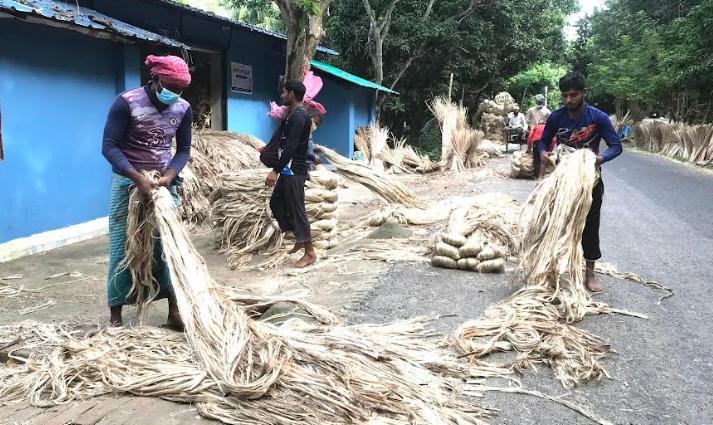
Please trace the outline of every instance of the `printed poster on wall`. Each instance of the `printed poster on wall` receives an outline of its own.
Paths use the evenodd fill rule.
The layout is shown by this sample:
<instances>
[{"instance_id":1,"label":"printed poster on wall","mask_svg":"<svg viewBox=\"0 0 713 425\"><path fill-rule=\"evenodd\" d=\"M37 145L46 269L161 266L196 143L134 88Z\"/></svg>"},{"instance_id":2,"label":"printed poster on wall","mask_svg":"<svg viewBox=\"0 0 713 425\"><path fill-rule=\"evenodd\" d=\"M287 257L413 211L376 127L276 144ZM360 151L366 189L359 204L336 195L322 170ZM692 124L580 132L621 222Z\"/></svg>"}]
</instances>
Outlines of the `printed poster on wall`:
<instances>
[{"instance_id":1,"label":"printed poster on wall","mask_svg":"<svg viewBox=\"0 0 713 425\"><path fill-rule=\"evenodd\" d=\"M232 91L247 94L252 94L253 90L253 79L252 66L238 63L231 62L232 87Z\"/></svg>"}]
</instances>

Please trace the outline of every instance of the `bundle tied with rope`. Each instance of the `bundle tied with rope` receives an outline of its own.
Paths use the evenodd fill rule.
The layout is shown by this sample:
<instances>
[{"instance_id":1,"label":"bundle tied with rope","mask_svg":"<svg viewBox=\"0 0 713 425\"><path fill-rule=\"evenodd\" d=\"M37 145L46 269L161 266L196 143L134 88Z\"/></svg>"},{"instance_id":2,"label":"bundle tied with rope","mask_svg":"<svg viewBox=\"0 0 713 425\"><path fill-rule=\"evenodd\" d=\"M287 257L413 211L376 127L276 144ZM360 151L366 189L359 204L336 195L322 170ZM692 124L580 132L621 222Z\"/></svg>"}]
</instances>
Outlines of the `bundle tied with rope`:
<instances>
[{"instance_id":1,"label":"bundle tied with rope","mask_svg":"<svg viewBox=\"0 0 713 425\"><path fill-rule=\"evenodd\" d=\"M178 306L186 329L185 334L152 328L113 328L82 334L59 325L1 328L2 337L8 332L27 337L35 352L25 362L11 367L0 366L0 402L18 402L28 400L36 406L52 406L112 392L128 393L194 404L201 415L234 424L321 424L388 423L393 424L436 423L479 424L493 412L465 401L461 396L470 386L461 377L473 376L453 355L427 334L426 324L418 319L383 325L352 325L312 323L293 318L278 326L255 319L253 306L261 302L253 296L248 299L229 296L227 291L212 280L202 259L193 246L167 189L159 188L143 208L143 221L151 232L158 229ZM143 257L152 258L153 246L147 246ZM131 205L130 217L139 214L135 205ZM145 263L138 266L148 269L153 264Z\"/></svg>"},{"instance_id":2,"label":"bundle tied with rope","mask_svg":"<svg viewBox=\"0 0 713 425\"><path fill-rule=\"evenodd\" d=\"M511 160L510 176L513 178L529 179L537 177L539 170L535 170L534 165L534 160L531 153L521 150L513 152ZM545 169L545 175L549 175L554 169L554 165L547 161Z\"/></svg>"},{"instance_id":3,"label":"bundle tied with rope","mask_svg":"<svg viewBox=\"0 0 713 425\"><path fill-rule=\"evenodd\" d=\"M518 225L518 218L517 214L520 204L515 200L507 196L497 193L480 195L471 202L452 211L448 219L448 223L445 230L437 238L433 256L431 261L432 265L436 267L475 271L483 273L504 273L507 259L511 253L516 252L518 245L517 237Z\"/></svg>"},{"instance_id":4,"label":"bundle tied with rope","mask_svg":"<svg viewBox=\"0 0 713 425\"><path fill-rule=\"evenodd\" d=\"M577 328L572 324L589 314L613 313L636 314L613 309L604 304L593 302L584 286L581 238L592 200L592 190L598 179L595 163L596 155L589 150L581 150L563 156L553 174L543 180L531 195L523 211L521 227L521 264L524 271L525 286L506 299L487 309L480 319L468 322L460 326L451 341L459 352L477 362L489 354L500 351L516 351L518 356L504 369L520 370L534 363L545 363L553 369L555 377L567 388L591 379L600 379L607 374L601 364L601 359L611 352L610 346L597 336Z\"/></svg>"}]
</instances>

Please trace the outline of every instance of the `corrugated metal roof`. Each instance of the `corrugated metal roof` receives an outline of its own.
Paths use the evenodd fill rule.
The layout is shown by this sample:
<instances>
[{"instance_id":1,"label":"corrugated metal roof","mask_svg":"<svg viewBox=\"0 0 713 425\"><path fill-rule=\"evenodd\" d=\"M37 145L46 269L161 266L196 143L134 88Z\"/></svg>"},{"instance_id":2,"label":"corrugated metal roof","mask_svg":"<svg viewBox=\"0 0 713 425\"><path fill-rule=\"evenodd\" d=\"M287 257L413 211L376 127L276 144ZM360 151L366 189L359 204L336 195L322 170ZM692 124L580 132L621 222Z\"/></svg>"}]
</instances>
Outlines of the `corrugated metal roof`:
<instances>
[{"instance_id":1,"label":"corrugated metal roof","mask_svg":"<svg viewBox=\"0 0 713 425\"><path fill-rule=\"evenodd\" d=\"M197 15L206 17L228 23L249 31L261 33L270 36L285 40L287 39L285 34L267 30L247 23L221 16L211 12L200 9L171 0L150 0L155 3L159 3ZM316 49L323 53L334 55L339 55L338 51L321 46Z\"/></svg>"},{"instance_id":2,"label":"corrugated metal roof","mask_svg":"<svg viewBox=\"0 0 713 425\"><path fill-rule=\"evenodd\" d=\"M352 74L326 63L315 60L311 60L311 65L317 69L349 82L360 86L378 90L392 94L399 94L399 93L388 88L375 83Z\"/></svg>"},{"instance_id":3,"label":"corrugated metal roof","mask_svg":"<svg viewBox=\"0 0 713 425\"><path fill-rule=\"evenodd\" d=\"M153 42L180 48L189 49L189 46L174 40L115 19L90 9L53 0L0 0L0 11L4 10L17 16L30 16L47 19L72 26L81 27L108 35L116 35L121 38Z\"/></svg>"}]
</instances>

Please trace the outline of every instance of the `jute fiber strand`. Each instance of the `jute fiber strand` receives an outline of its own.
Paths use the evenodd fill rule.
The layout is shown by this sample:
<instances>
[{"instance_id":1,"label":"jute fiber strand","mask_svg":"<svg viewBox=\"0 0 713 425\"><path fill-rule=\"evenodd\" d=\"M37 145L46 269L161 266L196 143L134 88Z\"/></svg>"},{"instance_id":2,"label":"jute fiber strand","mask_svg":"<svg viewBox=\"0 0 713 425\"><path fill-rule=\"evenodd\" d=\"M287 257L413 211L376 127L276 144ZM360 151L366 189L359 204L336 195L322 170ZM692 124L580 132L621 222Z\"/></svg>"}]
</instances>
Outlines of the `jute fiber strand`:
<instances>
[{"instance_id":1,"label":"jute fiber strand","mask_svg":"<svg viewBox=\"0 0 713 425\"><path fill-rule=\"evenodd\" d=\"M455 209L450 214L446 228L437 238L431 264L436 267L451 268L484 273L502 273L505 269L507 257L518 250L518 212L521 206L517 201L505 195L494 193L480 195L465 205Z\"/></svg>"},{"instance_id":2,"label":"jute fiber strand","mask_svg":"<svg viewBox=\"0 0 713 425\"><path fill-rule=\"evenodd\" d=\"M265 146L263 142L252 136L246 134L206 130L193 132L191 155L190 161L180 174L184 182L177 187L181 198L181 216L187 222L194 224L201 224L207 219L210 208L210 203L209 199L212 192L220 186L222 174L230 171L259 168L260 166L258 147Z\"/></svg>"},{"instance_id":3,"label":"jute fiber strand","mask_svg":"<svg viewBox=\"0 0 713 425\"><path fill-rule=\"evenodd\" d=\"M228 172L221 175L222 184L213 194L211 198L212 207L211 214L213 227L220 231L218 246L228 255L228 262L231 268L243 268L251 262L253 255L259 254L267 257L254 267L271 267L285 260L286 254L283 248L283 236L276 221L273 220L269 202L273 189L265 185L265 179L270 169L255 169Z\"/></svg>"},{"instance_id":4,"label":"jute fiber strand","mask_svg":"<svg viewBox=\"0 0 713 425\"><path fill-rule=\"evenodd\" d=\"M613 277L619 279L629 280L641 284L657 291L660 293L660 297L658 298L657 305L661 303L662 300L670 297L675 294L675 290L655 281L646 279L631 272L624 272L619 270L614 264L598 261L595 265L595 272Z\"/></svg>"},{"instance_id":5,"label":"jute fiber strand","mask_svg":"<svg viewBox=\"0 0 713 425\"><path fill-rule=\"evenodd\" d=\"M50 406L115 391L195 403L200 414L232 424L343 424L366 423L423 424L480 424L491 412L461 399L465 377L478 378L429 336L423 320L412 320L384 325L358 325L354 326L311 324L298 320L289 320L279 327L252 319L249 308L232 299L210 278L204 262L191 243L168 191L161 187L153 196L153 207L146 208L145 220L158 228L179 308L186 327L185 334L150 328L112 328L80 336L60 326L47 325L30 329L14 329L15 334L30 334L39 348L24 365L0 368L0 400L7 402L29 400L37 406Z\"/></svg>"},{"instance_id":6,"label":"jute fiber strand","mask_svg":"<svg viewBox=\"0 0 713 425\"><path fill-rule=\"evenodd\" d=\"M418 153L411 145L407 144L405 138L394 142L394 150L398 151L401 159L401 166L414 172L423 174L437 171L441 168L438 163L431 160L429 156Z\"/></svg>"},{"instance_id":7,"label":"jute fiber strand","mask_svg":"<svg viewBox=\"0 0 713 425\"><path fill-rule=\"evenodd\" d=\"M376 171L367 165L351 160L340 155L334 151L322 146L317 146L318 149L335 168L335 172L347 179L354 181L364 186L387 202L393 204L399 204L407 207L420 208L425 208L425 203L421 200L408 188L388 175Z\"/></svg>"},{"instance_id":8,"label":"jute fiber strand","mask_svg":"<svg viewBox=\"0 0 713 425\"><path fill-rule=\"evenodd\" d=\"M487 309L480 319L467 322L459 327L451 341L457 350L475 361L496 351L516 351L518 356L509 364L512 369L519 370L536 362L545 363L553 369L555 377L567 388L591 379L599 379L606 374L600 362L612 349L597 336L576 328L572 323L580 320L587 314L618 312L628 314L635 314L612 309L603 304L593 303L583 283L581 236L592 200L592 190L598 179L594 154L589 150L580 150L563 157L553 174L543 180L531 195L522 214L521 260L526 285L506 299Z\"/></svg>"}]
</instances>

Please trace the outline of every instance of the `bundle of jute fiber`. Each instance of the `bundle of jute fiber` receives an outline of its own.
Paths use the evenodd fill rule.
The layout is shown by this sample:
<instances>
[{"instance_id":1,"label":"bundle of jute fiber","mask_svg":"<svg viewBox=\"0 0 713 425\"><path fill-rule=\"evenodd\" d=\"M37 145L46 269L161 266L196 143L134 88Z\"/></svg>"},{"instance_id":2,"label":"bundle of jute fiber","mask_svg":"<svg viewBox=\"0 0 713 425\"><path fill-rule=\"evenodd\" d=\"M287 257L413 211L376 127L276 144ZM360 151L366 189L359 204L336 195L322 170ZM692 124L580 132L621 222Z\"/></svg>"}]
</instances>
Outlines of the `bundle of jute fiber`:
<instances>
[{"instance_id":1,"label":"bundle of jute fiber","mask_svg":"<svg viewBox=\"0 0 713 425\"><path fill-rule=\"evenodd\" d=\"M244 169L251 169L260 167L258 148L265 144L258 139L246 134L206 130L193 132L191 155L190 161L181 173L183 184L178 186L178 191L181 198L181 215L186 222L200 224L207 218L209 209L209 196L221 185L220 176L225 172Z\"/></svg>"},{"instance_id":2,"label":"bundle of jute fiber","mask_svg":"<svg viewBox=\"0 0 713 425\"><path fill-rule=\"evenodd\" d=\"M506 299L487 309L480 319L465 323L458 328L451 342L459 352L477 362L489 354L498 351L517 351L517 356L508 367L518 370L535 362L545 363L553 369L555 377L567 388L591 379L599 379L606 374L600 362L612 349L598 337L575 327L571 323L582 319L586 314L610 313L615 312L629 314L592 301L583 283L581 236L592 200L592 190L598 178L595 164L596 156L589 150L582 150L564 156L554 173L542 181L529 198L522 216L521 261L525 279L525 286Z\"/></svg>"},{"instance_id":3,"label":"bundle of jute fiber","mask_svg":"<svg viewBox=\"0 0 713 425\"><path fill-rule=\"evenodd\" d=\"M507 124L507 115L515 104L514 100L510 94L506 92L502 92L497 94L493 100L487 99L483 100L479 106L477 115L480 129L485 133L485 139L500 143L504 143L505 132L505 128Z\"/></svg>"},{"instance_id":4,"label":"bundle of jute fiber","mask_svg":"<svg viewBox=\"0 0 713 425\"><path fill-rule=\"evenodd\" d=\"M32 356L25 365L0 369L0 400L6 402L28 400L39 406L48 406L111 392L125 392L196 404L199 414L233 424L268 424L441 423L480 424L491 412L462 400L460 395L465 389L457 376L474 376L435 341L426 337L424 322L413 320L379 326L365 325L352 326L309 324L301 320L289 320L279 327L252 319L246 308L228 298L210 278L204 262L191 243L186 230L179 220L170 195L165 188L159 188L153 198L153 208L147 208L146 220L158 228L178 304L186 329L184 334L149 328L110 328L90 336L78 337L55 327L43 333L35 332L36 337L53 348L49 354Z\"/></svg>"},{"instance_id":5,"label":"bundle of jute fiber","mask_svg":"<svg viewBox=\"0 0 713 425\"><path fill-rule=\"evenodd\" d=\"M420 154L410 145L405 144L400 148L401 152L402 164L406 167L418 173L424 174L437 171L440 169L440 165L436 162L431 160L429 156Z\"/></svg>"},{"instance_id":6,"label":"bundle of jute fiber","mask_svg":"<svg viewBox=\"0 0 713 425\"><path fill-rule=\"evenodd\" d=\"M520 150L513 153L511 160L510 176L514 178L532 178L536 176L532 154L525 151Z\"/></svg>"},{"instance_id":7,"label":"bundle of jute fiber","mask_svg":"<svg viewBox=\"0 0 713 425\"><path fill-rule=\"evenodd\" d=\"M228 262L231 268L243 268L250 262L255 254L265 255L266 259L254 267L271 267L284 260L286 254L283 249L283 235L272 215L269 205L272 189L265 186L265 179L270 169L256 169L229 172L221 175L221 186L211 195L211 217L213 227L220 230L219 248L228 254Z\"/></svg>"},{"instance_id":8,"label":"bundle of jute fiber","mask_svg":"<svg viewBox=\"0 0 713 425\"><path fill-rule=\"evenodd\" d=\"M679 123L667 123L656 121L645 121L634 125L631 139L636 147L666 156L683 160L701 166L710 165L713 161L713 125L698 125L692 126Z\"/></svg>"},{"instance_id":9,"label":"bundle of jute fiber","mask_svg":"<svg viewBox=\"0 0 713 425\"><path fill-rule=\"evenodd\" d=\"M453 147L453 137L456 130L468 127L467 118L467 109L452 102L445 97L440 96L434 99L428 106L431 111L438 121L441 131L441 140L442 144L441 155L441 159L442 163L450 158Z\"/></svg>"},{"instance_id":10,"label":"bundle of jute fiber","mask_svg":"<svg viewBox=\"0 0 713 425\"><path fill-rule=\"evenodd\" d=\"M321 152L325 157L335 168L335 172L347 179L354 181L366 187L388 203L399 204L409 207L420 208L425 208L425 204L407 187L384 174L376 171L367 165L351 160L340 155L336 152L323 146L315 145L315 150Z\"/></svg>"},{"instance_id":11,"label":"bundle of jute fiber","mask_svg":"<svg viewBox=\"0 0 713 425\"><path fill-rule=\"evenodd\" d=\"M469 203L452 211L449 217L446 229L437 238L432 263L435 267L450 268L487 273L499 273L504 272L508 256L517 249L517 219L520 206L516 200L501 194L485 194L477 197Z\"/></svg>"},{"instance_id":12,"label":"bundle of jute fiber","mask_svg":"<svg viewBox=\"0 0 713 425\"><path fill-rule=\"evenodd\" d=\"M387 173L394 174L405 174L415 172L412 168L407 167L404 162L404 158L408 151L405 147L406 143L406 140L402 138L393 142L394 146L392 148L387 145L381 152L379 156Z\"/></svg>"},{"instance_id":13,"label":"bundle of jute fiber","mask_svg":"<svg viewBox=\"0 0 713 425\"><path fill-rule=\"evenodd\" d=\"M383 160L381 157L383 151L388 148L387 144L388 140L388 129L380 127L378 124L374 123L366 127L359 127L354 137L354 142L355 146L362 154L364 158L371 167L379 171L385 171Z\"/></svg>"}]
</instances>

